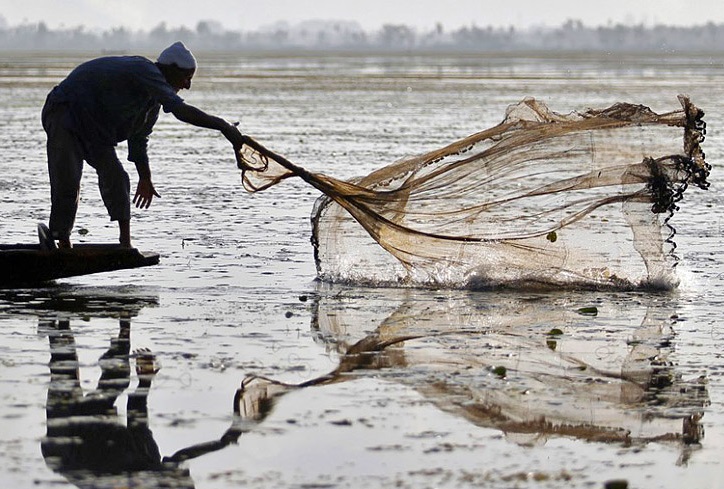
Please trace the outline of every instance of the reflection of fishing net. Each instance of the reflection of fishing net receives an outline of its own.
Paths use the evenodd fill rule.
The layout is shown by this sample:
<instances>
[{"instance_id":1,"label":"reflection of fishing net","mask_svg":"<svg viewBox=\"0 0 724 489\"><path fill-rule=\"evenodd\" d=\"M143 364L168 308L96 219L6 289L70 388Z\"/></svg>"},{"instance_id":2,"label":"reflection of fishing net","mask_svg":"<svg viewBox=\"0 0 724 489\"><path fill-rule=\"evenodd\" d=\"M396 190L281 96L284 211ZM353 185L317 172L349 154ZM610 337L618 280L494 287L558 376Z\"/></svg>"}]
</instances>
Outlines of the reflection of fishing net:
<instances>
[{"instance_id":1,"label":"reflection of fishing net","mask_svg":"<svg viewBox=\"0 0 724 489\"><path fill-rule=\"evenodd\" d=\"M699 145L704 136L703 113L681 95L682 110L657 115L645 106L618 103L606 109L563 115L551 111L543 104L531 98L509 108L503 123L429 153L407 158L348 183L320 174L309 173L250 139L237 156L244 186L249 191L263 190L290 176L299 176L325 194L317 201L313 215L315 255L320 278L337 281L455 286L526 285L530 284L607 287L675 286L672 268L675 264L673 229L668 222L689 183L707 189L709 169Z\"/></svg>"},{"instance_id":2,"label":"reflection of fishing net","mask_svg":"<svg viewBox=\"0 0 724 489\"><path fill-rule=\"evenodd\" d=\"M685 369L677 367L673 312L664 301L644 298L622 309L621 304L601 304L603 314L596 317L570 306L576 295L531 297L519 294L453 294L442 300L440 291L366 290L360 297L360 288L345 289L325 284L319 286L313 305L311 332L329 352L339 354L339 365L329 373L292 384L254 375L244 378L239 396L242 417L260 423L284 394L295 389L326 385L368 377L413 389L438 409L479 426L503 431L507 439L524 445L544 443L552 437L572 437L593 442L624 443L672 442L680 446L682 464L704 435L700 421L710 400L705 377L684 379Z\"/></svg>"},{"instance_id":3,"label":"reflection of fishing net","mask_svg":"<svg viewBox=\"0 0 724 489\"><path fill-rule=\"evenodd\" d=\"M328 348L342 354L338 370L318 383L348 380L367 373L414 388L441 410L462 417L477 425L503 430L509 438L522 443L541 442L552 436L568 436L600 442L665 441L698 442L702 434L698 423L710 401L704 378L685 379L675 360L671 315L675 312L659 301L622 308L618 304L602 305L602 317L594 318L571 308L571 295L561 298L540 296L535 300L517 295L452 295L441 301L439 293L372 292L364 297L365 307L349 307L350 300L360 289L322 288L314 303L313 330Z\"/></svg>"}]
</instances>

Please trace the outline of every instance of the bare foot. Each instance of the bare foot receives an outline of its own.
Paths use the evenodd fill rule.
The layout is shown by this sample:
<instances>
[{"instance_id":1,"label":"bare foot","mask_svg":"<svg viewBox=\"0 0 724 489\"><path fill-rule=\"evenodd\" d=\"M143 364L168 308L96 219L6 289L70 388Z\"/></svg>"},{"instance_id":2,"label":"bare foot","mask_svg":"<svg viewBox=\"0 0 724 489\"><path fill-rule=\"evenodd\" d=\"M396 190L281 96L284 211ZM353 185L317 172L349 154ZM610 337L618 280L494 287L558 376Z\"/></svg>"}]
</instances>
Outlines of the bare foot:
<instances>
[{"instance_id":1,"label":"bare foot","mask_svg":"<svg viewBox=\"0 0 724 489\"><path fill-rule=\"evenodd\" d=\"M69 238L62 238L58 240L58 248L61 249L70 249L72 248L72 244Z\"/></svg>"}]
</instances>

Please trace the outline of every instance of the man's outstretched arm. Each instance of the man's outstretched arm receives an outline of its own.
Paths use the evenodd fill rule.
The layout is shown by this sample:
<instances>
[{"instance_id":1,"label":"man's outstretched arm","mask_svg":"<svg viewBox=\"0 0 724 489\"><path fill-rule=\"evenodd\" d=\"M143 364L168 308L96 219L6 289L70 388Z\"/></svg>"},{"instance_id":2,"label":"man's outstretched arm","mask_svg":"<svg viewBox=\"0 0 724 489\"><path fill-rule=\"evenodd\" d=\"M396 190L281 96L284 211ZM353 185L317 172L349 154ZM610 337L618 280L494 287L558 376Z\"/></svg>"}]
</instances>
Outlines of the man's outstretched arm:
<instances>
[{"instance_id":1,"label":"man's outstretched arm","mask_svg":"<svg viewBox=\"0 0 724 489\"><path fill-rule=\"evenodd\" d=\"M235 149L239 149L244 143L244 139L237 127L221 118L211 115L191 105L184 103L176 105L172 112L177 119L183 122L196 126L220 131L234 147Z\"/></svg>"}]
</instances>

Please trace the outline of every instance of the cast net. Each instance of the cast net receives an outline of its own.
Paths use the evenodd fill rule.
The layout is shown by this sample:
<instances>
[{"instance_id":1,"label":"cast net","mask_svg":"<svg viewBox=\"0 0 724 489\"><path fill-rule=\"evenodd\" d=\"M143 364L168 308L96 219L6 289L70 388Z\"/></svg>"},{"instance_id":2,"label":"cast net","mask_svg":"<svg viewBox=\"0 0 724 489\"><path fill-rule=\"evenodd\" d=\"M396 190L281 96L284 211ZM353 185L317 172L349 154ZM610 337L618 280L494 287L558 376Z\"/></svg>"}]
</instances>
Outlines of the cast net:
<instances>
[{"instance_id":1,"label":"cast net","mask_svg":"<svg viewBox=\"0 0 724 489\"><path fill-rule=\"evenodd\" d=\"M509 107L502 123L434 151L403 159L363 177L345 181L305 170L249 138L236 157L245 189L252 192L261 191L291 176L298 176L322 192L312 213L314 251L318 275L321 280L372 285L401 285L446 287L549 286L635 288L676 286L674 229L669 221L690 184L705 190L710 168L700 147L705 131L702 112L684 96L679 96L682 109L659 114L642 105L618 103L606 109L560 114L531 98Z\"/></svg>"}]
</instances>

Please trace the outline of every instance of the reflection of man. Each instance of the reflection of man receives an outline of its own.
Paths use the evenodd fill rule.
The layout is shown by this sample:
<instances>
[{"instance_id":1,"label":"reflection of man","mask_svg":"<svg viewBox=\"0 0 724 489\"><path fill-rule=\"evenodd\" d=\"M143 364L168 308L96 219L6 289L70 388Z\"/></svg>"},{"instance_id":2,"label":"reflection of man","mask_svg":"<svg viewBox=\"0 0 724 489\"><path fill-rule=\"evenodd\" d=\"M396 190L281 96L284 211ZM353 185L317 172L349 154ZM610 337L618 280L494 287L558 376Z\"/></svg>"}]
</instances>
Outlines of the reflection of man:
<instances>
[{"instance_id":1,"label":"reflection of man","mask_svg":"<svg viewBox=\"0 0 724 489\"><path fill-rule=\"evenodd\" d=\"M47 435L41 443L41 450L48 466L79 487L169 487L192 488L194 484L187 470L179 468L179 462L220 449L237 440L241 432L233 426L219 440L187 448L166 459L162 458L148 423L147 397L158 368L153 354L146 349L135 352L138 387L128 394L126 424L121 423L114 405L117 399L130 385L130 321L121 319L118 337L111 340L111 346L100 359L101 374L96 391L84 395L80 384L78 360L74 338L68 321L51 321L42 325L47 329L51 351L50 367L51 377L46 404L47 422Z\"/></svg>"},{"instance_id":2,"label":"reflection of man","mask_svg":"<svg viewBox=\"0 0 724 489\"><path fill-rule=\"evenodd\" d=\"M47 435L41 446L47 464L56 471L65 474L68 479L82 487L88 483L87 478L93 474L93 479L105 474L119 474L130 471L157 471L163 469L160 453L147 424L147 396L156 370L151 353L143 352L138 355L136 365L139 378L138 389L128 395L126 426L118 422L115 404L117 399L130 384L130 322L121 320L118 337L112 340L110 348L100 359L101 374L96 391L84 396L80 384L78 362L74 339L68 321L52 322L49 329L51 382L49 387L46 407L47 415ZM193 487L189 478L182 487Z\"/></svg>"}]
</instances>

